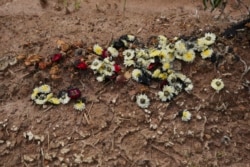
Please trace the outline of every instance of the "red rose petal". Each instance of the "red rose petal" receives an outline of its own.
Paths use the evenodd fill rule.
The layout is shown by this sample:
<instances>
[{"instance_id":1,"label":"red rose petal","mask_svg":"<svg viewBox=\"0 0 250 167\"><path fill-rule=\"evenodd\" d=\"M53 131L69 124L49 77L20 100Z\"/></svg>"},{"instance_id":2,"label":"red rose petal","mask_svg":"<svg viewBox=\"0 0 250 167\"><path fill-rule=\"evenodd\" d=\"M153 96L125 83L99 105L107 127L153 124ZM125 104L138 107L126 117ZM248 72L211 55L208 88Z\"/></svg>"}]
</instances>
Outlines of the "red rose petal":
<instances>
[{"instance_id":1,"label":"red rose petal","mask_svg":"<svg viewBox=\"0 0 250 167\"><path fill-rule=\"evenodd\" d=\"M121 67L117 64L114 65L115 69L116 74L117 73L121 71Z\"/></svg>"},{"instance_id":2,"label":"red rose petal","mask_svg":"<svg viewBox=\"0 0 250 167\"><path fill-rule=\"evenodd\" d=\"M51 59L52 62L57 62L61 60L62 58L62 54L60 53L56 53L58 54L54 54Z\"/></svg>"},{"instance_id":3,"label":"red rose petal","mask_svg":"<svg viewBox=\"0 0 250 167\"><path fill-rule=\"evenodd\" d=\"M77 60L75 64L77 66L75 67L82 70L86 70L88 67L88 66L84 61L78 60Z\"/></svg>"}]
</instances>

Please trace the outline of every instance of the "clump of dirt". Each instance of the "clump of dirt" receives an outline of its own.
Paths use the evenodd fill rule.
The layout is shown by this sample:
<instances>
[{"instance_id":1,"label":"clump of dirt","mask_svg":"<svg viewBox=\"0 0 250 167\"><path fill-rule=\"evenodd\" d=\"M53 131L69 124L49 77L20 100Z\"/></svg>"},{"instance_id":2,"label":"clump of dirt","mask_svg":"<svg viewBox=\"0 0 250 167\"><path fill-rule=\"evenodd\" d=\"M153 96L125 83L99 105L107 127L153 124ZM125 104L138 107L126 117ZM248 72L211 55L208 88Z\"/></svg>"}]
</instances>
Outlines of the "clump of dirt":
<instances>
[{"instance_id":1,"label":"clump of dirt","mask_svg":"<svg viewBox=\"0 0 250 167\"><path fill-rule=\"evenodd\" d=\"M230 40L219 35L236 20L240 20L246 12L242 5L239 11L234 3L228 5L223 14L219 17L219 10L212 13L202 10L202 4L199 0L184 6L178 1L132 1L63 1L50 1L45 5L41 5L40 1L5 1L0 2L1 45L0 50L0 63L7 61L7 67L0 71L1 82L0 87L0 165L5 166L175 166L244 166L249 163L249 125L250 75L249 71L250 61L249 55L250 47L249 27L237 32ZM190 94L184 91L169 102L160 102L155 95L155 90L159 85L155 84L148 86L137 83L131 79L126 80L121 77L122 82L112 82L100 83L96 81L96 76L88 69L83 71L75 68L75 60L80 51L76 49L82 48L81 54L85 55L84 60L88 59L92 60L91 56L87 56L94 44L98 43L102 46L109 46L112 41L125 34L134 34L142 43L147 43L150 36L164 35L170 39L176 37L188 38L201 36L207 32L213 32L218 36L214 47L217 56L211 61L198 58L191 64L180 61L176 64L176 68L192 80L194 87ZM35 105L30 97L34 88L42 83L50 84L53 92L58 92L71 86L79 88L86 100L86 109L82 112L74 111L73 102L65 105ZM136 95L145 91L151 98L151 104L146 111L138 107L135 101ZM58 45L69 55L53 69L49 61L52 55L58 53ZM221 78L226 86L218 94L211 88L210 84L213 78ZM190 122L183 122L177 114L187 108L192 114ZM13 57L17 57L17 63L13 63Z\"/></svg>"}]
</instances>

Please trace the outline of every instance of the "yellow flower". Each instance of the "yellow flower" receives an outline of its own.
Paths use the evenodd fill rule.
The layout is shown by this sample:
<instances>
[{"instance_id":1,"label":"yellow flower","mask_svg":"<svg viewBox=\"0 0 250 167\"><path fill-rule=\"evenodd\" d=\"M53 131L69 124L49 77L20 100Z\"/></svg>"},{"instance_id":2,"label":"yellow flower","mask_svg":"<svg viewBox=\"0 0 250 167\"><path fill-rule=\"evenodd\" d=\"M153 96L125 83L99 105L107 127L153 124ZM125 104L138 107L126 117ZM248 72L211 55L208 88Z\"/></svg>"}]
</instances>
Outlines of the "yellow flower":
<instances>
[{"instance_id":1,"label":"yellow flower","mask_svg":"<svg viewBox=\"0 0 250 167\"><path fill-rule=\"evenodd\" d=\"M216 90L217 93L220 93L218 92L224 88L224 84L222 80L217 78L215 79L213 79L211 83L211 87Z\"/></svg>"},{"instance_id":2,"label":"yellow flower","mask_svg":"<svg viewBox=\"0 0 250 167\"><path fill-rule=\"evenodd\" d=\"M39 89L38 88L34 88L33 91L33 93L31 95L31 99L34 100L35 100L39 92Z\"/></svg>"},{"instance_id":3,"label":"yellow flower","mask_svg":"<svg viewBox=\"0 0 250 167\"><path fill-rule=\"evenodd\" d=\"M186 43L182 40L178 40L175 44L175 48L177 52L182 53L188 52L187 51Z\"/></svg>"},{"instance_id":4,"label":"yellow flower","mask_svg":"<svg viewBox=\"0 0 250 167\"><path fill-rule=\"evenodd\" d=\"M42 85L38 88L39 92L44 93L50 93L51 89L51 87L49 85L45 84Z\"/></svg>"},{"instance_id":5,"label":"yellow flower","mask_svg":"<svg viewBox=\"0 0 250 167\"><path fill-rule=\"evenodd\" d=\"M201 55L202 59L210 58L211 57L213 53L213 49L208 48L208 49L205 50L201 52Z\"/></svg>"},{"instance_id":6,"label":"yellow flower","mask_svg":"<svg viewBox=\"0 0 250 167\"><path fill-rule=\"evenodd\" d=\"M191 120L191 118L192 114L187 110L185 109L182 113L182 118L181 116L182 121L187 121Z\"/></svg>"},{"instance_id":7,"label":"yellow flower","mask_svg":"<svg viewBox=\"0 0 250 167\"><path fill-rule=\"evenodd\" d=\"M187 62L193 62L195 58L195 53L193 49L188 50L185 54L184 52L183 59L186 63Z\"/></svg>"},{"instance_id":8,"label":"yellow flower","mask_svg":"<svg viewBox=\"0 0 250 167\"><path fill-rule=\"evenodd\" d=\"M74 104L74 109L78 110L79 111L83 111L86 107L85 103L84 103L80 100L78 101L76 101L78 102Z\"/></svg>"},{"instance_id":9,"label":"yellow flower","mask_svg":"<svg viewBox=\"0 0 250 167\"><path fill-rule=\"evenodd\" d=\"M142 76L142 71L139 69L134 69L132 72L132 78L136 81L138 82L139 81L139 77Z\"/></svg>"},{"instance_id":10,"label":"yellow flower","mask_svg":"<svg viewBox=\"0 0 250 167\"><path fill-rule=\"evenodd\" d=\"M54 97L53 97L49 99L48 98L48 102L49 102L56 105L60 104L60 100L58 98Z\"/></svg>"},{"instance_id":11,"label":"yellow flower","mask_svg":"<svg viewBox=\"0 0 250 167\"><path fill-rule=\"evenodd\" d=\"M161 70L160 69L156 69L156 71L155 69L152 75L153 78L158 78L161 73Z\"/></svg>"},{"instance_id":12,"label":"yellow flower","mask_svg":"<svg viewBox=\"0 0 250 167\"><path fill-rule=\"evenodd\" d=\"M165 71L169 69L170 67L170 63L169 62L165 62L162 66L162 70Z\"/></svg>"},{"instance_id":13,"label":"yellow flower","mask_svg":"<svg viewBox=\"0 0 250 167\"><path fill-rule=\"evenodd\" d=\"M93 46L93 49L94 53L98 55L102 55L103 49L100 45L96 44Z\"/></svg>"},{"instance_id":14,"label":"yellow flower","mask_svg":"<svg viewBox=\"0 0 250 167\"><path fill-rule=\"evenodd\" d=\"M166 73L160 73L158 77L158 78L162 80L166 80L168 76L169 75L165 72Z\"/></svg>"},{"instance_id":15,"label":"yellow flower","mask_svg":"<svg viewBox=\"0 0 250 167\"><path fill-rule=\"evenodd\" d=\"M149 53L150 57L153 57L160 56L161 52L161 50L156 49L152 49L152 51L151 49Z\"/></svg>"}]
</instances>

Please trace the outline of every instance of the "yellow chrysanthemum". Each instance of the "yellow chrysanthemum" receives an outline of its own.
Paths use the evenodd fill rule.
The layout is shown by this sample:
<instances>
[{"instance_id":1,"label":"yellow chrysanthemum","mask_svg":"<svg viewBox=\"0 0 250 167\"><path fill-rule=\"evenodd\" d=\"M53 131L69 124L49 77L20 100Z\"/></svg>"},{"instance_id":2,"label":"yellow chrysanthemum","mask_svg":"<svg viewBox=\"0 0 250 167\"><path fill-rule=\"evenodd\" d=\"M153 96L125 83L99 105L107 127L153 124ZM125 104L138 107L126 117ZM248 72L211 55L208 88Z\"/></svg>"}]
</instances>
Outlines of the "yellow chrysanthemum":
<instances>
[{"instance_id":1,"label":"yellow chrysanthemum","mask_svg":"<svg viewBox=\"0 0 250 167\"><path fill-rule=\"evenodd\" d=\"M161 73L161 70L160 69L156 69L156 71L155 69L152 75L153 78L158 78Z\"/></svg>"},{"instance_id":2,"label":"yellow chrysanthemum","mask_svg":"<svg viewBox=\"0 0 250 167\"><path fill-rule=\"evenodd\" d=\"M158 78L162 80L166 80L168 76L169 75L165 72L166 73L160 73L158 77Z\"/></svg>"},{"instance_id":3,"label":"yellow chrysanthemum","mask_svg":"<svg viewBox=\"0 0 250 167\"><path fill-rule=\"evenodd\" d=\"M50 93L51 89L51 87L49 85L45 84L42 85L38 88L39 92L44 93Z\"/></svg>"},{"instance_id":4,"label":"yellow chrysanthemum","mask_svg":"<svg viewBox=\"0 0 250 167\"><path fill-rule=\"evenodd\" d=\"M162 69L164 71L168 70L171 66L169 62L165 62L164 64L163 62Z\"/></svg>"},{"instance_id":5,"label":"yellow chrysanthemum","mask_svg":"<svg viewBox=\"0 0 250 167\"><path fill-rule=\"evenodd\" d=\"M138 82L139 81L139 77L142 76L142 71L139 69L134 69L132 72L132 78Z\"/></svg>"},{"instance_id":6,"label":"yellow chrysanthemum","mask_svg":"<svg viewBox=\"0 0 250 167\"><path fill-rule=\"evenodd\" d=\"M48 98L48 102L49 102L56 105L60 104L60 102L59 98L53 97L49 99Z\"/></svg>"},{"instance_id":7,"label":"yellow chrysanthemum","mask_svg":"<svg viewBox=\"0 0 250 167\"><path fill-rule=\"evenodd\" d=\"M181 116L182 121L187 121L191 120L191 118L192 114L187 110L184 110L182 113L182 118Z\"/></svg>"},{"instance_id":8,"label":"yellow chrysanthemum","mask_svg":"<svg viewBox=\"0 0 250 167\"><path fill-rule=\"evenodd\" d=\"M195 53L193 49L188 50L186 53L183 54L183 60L186 62L193 62L195 58Z\"/></svg>"},{"instance_id":9,"label":"yellow chrysanthemum","mask_svg":"<svg viewBox=\"0 0 250 167\"><path fill-rule=\"evenodd\" d=\"M39 89L38 88L34 88L33 91L33 93L31 95L31 99L34 100L35 100L37 95L38 95L39 91Z\"/></svg>"},{"instance_id":10,"label":"yellow chrysanthemum","mask_svg":"<svg viewBox=\"0 0 250 167\"><path fill-rule=\"evenodd\" d=\"M93 46L93 49L94 53L98 55L102 55L103 49L100 45L96 44Z\"/></svg>"},{"instance_id":11,"label":"yellow chrysanthemum","mask_svg":"<svg viewBox=\"0 0 250 167\"><path fill-rule=\"evenodd\" d=\"M209 48L210 49L207 49L201 52L201 55L202 59L210 58L211 57L213 53L213 49Z\"/></svg>"},{"instance_id":12,"label":"yellow chrysanthemum","mask_svg":"<svg viewBox=\"0 0 250 167\"><path fill-rule=\"evenodd\" d=\"M162 55L161 54L161 50L156 49L152 49L152 51L151 49L149 53L150 57L154 57Z\"/></svg>"},{"instance_id":13,"label":"yellow chrysanthemum","mask_svg":"<svg viewBox=\"0 0 250 167\"><path fill-rule=\"evenodd\" d=\"M79 111L83 111L86 107L85 103L83 103L80 99L78 102L74 104L74 109L78 110Z\"/></svg>"}]
</instances>

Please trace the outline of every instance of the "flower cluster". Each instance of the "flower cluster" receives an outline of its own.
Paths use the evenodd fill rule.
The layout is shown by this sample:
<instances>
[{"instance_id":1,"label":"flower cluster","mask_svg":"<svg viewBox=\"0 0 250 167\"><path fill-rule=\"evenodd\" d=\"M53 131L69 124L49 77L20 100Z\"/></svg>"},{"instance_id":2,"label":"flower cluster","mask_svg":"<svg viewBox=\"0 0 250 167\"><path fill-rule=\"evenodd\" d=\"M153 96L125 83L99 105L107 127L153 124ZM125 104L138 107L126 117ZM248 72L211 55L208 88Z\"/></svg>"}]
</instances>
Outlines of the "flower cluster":
<instances>
[{"instance_id":1,"label":"flower cluster","mask_svg":"<svg viewBox=\"0 0 250 167\"><path fill-rule=\"evenodd\" d=\"M56 105L63 104L67 104L69 103L71 99L77 99L77 101L74 105L74 107L76 110L83 111L85 108L85 100L81 99L81 93L79 89L77 88L69 88L67 91L65 90L60 91L57 97L53 96L53 93L51 92L51 88L49 85L45 84L42 85L33 89L33 91L31 95L31 99L37 104L39 105L43 105L47 103L50 103Z\"/></svg>"}]
</instances>

